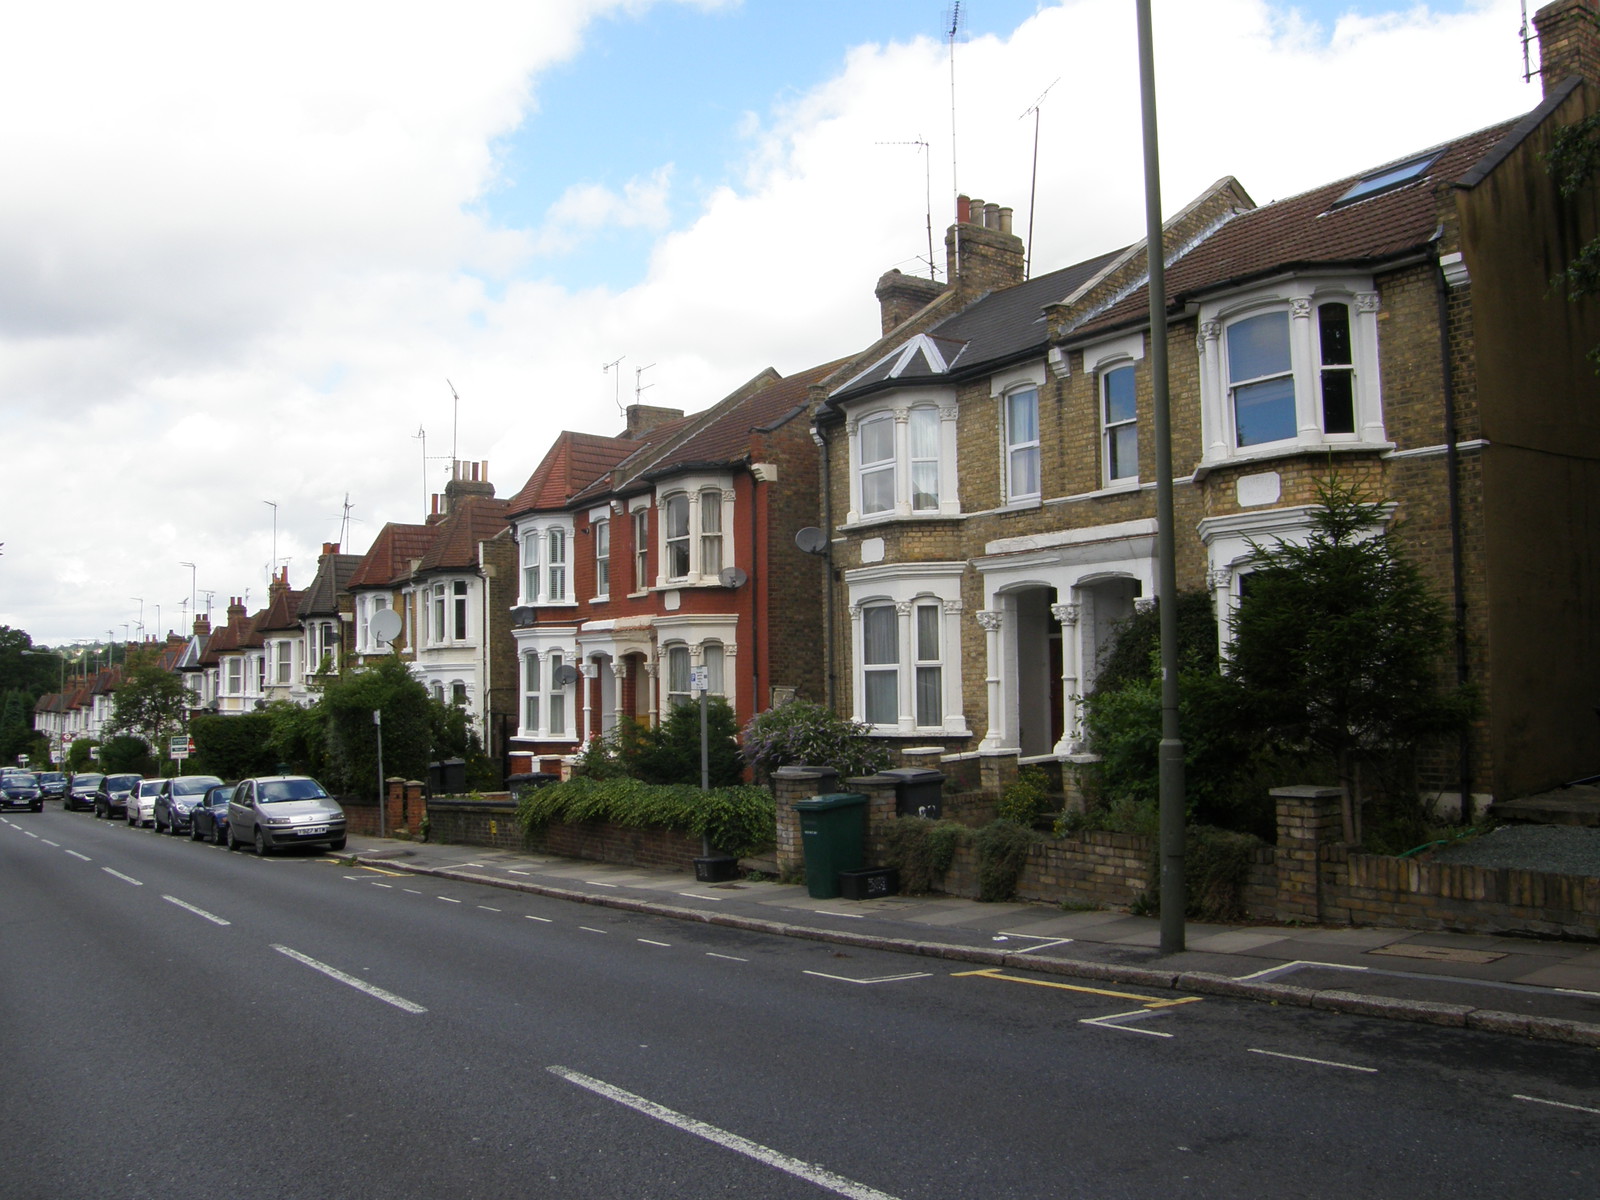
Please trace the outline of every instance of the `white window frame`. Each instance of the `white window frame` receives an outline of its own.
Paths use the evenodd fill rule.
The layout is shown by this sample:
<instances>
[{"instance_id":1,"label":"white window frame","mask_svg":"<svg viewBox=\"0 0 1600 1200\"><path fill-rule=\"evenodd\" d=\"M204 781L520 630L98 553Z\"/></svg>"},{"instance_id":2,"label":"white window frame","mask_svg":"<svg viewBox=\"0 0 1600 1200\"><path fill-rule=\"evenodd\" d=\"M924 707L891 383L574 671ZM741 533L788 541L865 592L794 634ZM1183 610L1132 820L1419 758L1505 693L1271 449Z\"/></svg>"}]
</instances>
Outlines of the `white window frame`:
<instances>
[{"instance_id":1,"label":"white window frame","mask_svg":"<svg viewBox=\"0 0 1600 1200\"><path fill-rule=\"evenodd\" d=\"M855 719L871 725L874 734L894 736L967 735L961 690L962 615L961 585L966 562L884 564L850 570L845 574L852 633L852 714ZM895 625L895 662L869 665L865 663L865 626L868 610L893 610ZM868 721L866 699L868 674L892 674L895 681L896 711L892 720ZM919 724L917 682L937 670L939 710L935 724ZM919 611L935 611L933 656L921 653L931 647L919 635Z\"/></svg>"},{"instance_id":2,"label":"white window frame","mask_svg":"<svg viewBox=\"0 0 1600 1200\"><path fill-rule=\"evenodd\" d=\"M1204 302L1200 307L1196 345L1199 353L1202 403L1203 467L1312 451L1393 449L1385 428L1382 399L1378 314L1381 300L1370 276L1334 273L1298 275L1279 279L1255 289ZM1233 398L1234 388L1247 381L1230 379L1228 331L1242 322L1270 313L1284 313L1288 323L1289 377L1293 382L1294 432L1274 441L1242 446L1238 444ZM1354 432L1326 432L1322 382L1324 368L1351 376ZM1350 364L1323 364L1319 309L1328 302L1345 304L1349 313Z\"/></svg>"},{"instance_id":3,"label":"white window frame","mask_svg":"<svg viewBox=\"0 0 1600 1200\"><path fill-rule=\"evenodd\" d=\"M549 514L520 523L517 528L517 537L521 546L519 596L519 606L572 607L577 604L570 565L570 549L574 540L574 520L570 514Z\"/></svg>"},{"instance_id":4,"label":"white window frame","mask_svg":"<svg viewBox=\"0 0 1600 1200\"><path fill-rule=\"evenodd\" d=\"M539 604L542 595L540 559L541 534L535 531L524 531L521 537L521 604L526 606Z\"/></svg>"},{"instance_id":5,"label":"white window frame","mask_svg":"<svg viewBox=\"0 0 1600 1200\"><path fill-rule=\"evenodd\" d=\"M1004 496L1004 504L1013 505L1038 501L1043 495L1040 387L1031 382L1009 388L1001 396ZM1013 402L1032 394L1032 430L1019 433L1013 426ZM1027 474L1018 470L1019 459L1032 464L1031 488L1025 479L1019 481L1019 476Z\"/></svg>"},{"instance_id":6,"label":"white window frame","mask_svg":"<svg viewBox=\"0 0 1600 1200\"><path fill-rule=\"evenodd\" d=\"M520 714L520 737L534 737L541 728L542 716L542 692L540 685L541 656L536 650L526 649L519 656L523 702Z\"/></svg>"},{"instance_id":7,"label":"white window frame","mask_svg":"<svg viewBox=\"0 0 1600 1200\"><path fill-rule=\"evenodd\" d=\"M468 641L470 637L470 589L468 581L464 579L459 579L452 582L451 593L450 631L452 640L459 643Z\"/></svg>"},{"instance_id":8,"label":"white window frame","mask_svg":"<svg viewBox=\"0 0 1600 1200\"><path fill-rule=\"evenodd\" d=\"M435 581L428 587L426 602L428 641L430 645L440 645L447 641L445 620L446 616L446 589L444 581Z\"/></svg>"},{"instance_id":9,"label":"white window frame","mask_svg":"<svg viewBox=\"0 0 1600 1200\"><path fill-rule=\"evenodd\" d=\"M1136 485L1140 477L1139 469L1137 372L1133 361L1120 361L1100 368L1097 381L1101 435L1102 483L1107 488ZM1114 418L1110 410L1110 386L1113 378L1121 378L1123 371L1133 391L1131 416ZM1132 431L1132 470L1117 471L1116 466L1123 465L1116 452L1119 438Z\"/></svg>"},{"instance_id":10,"label":"white window frame","mask_svg":"<svg viewBox=\"0 0 1600 1200\"><path fill-rule=\"evenodd\" d=\"M687 476L662 484L657 490L657 588L701 587L719 585L721 569L736 565L737 549L730 534L734 527L735 494L730 477L720 474ZM685 514L680 531L675 533L671 517L676 508ZM675 564L673 550L681 548L683 552ZM678 566L686 566L685 571L674 573Z\"/></svg>"},{"instance_id":11,"label":"white window frame","mask_svg":"<svg viewBox=\"0 0 1600 1200\"><path fill-rule=\"evenodd\" d=\"M634 509L631 514L631 525L633 537L633 589L635 594L647 592L652 582L649 567L650 539L649 526L650 511L647 502Z\"/></svg>"},{"instance_id":12,"label":"white window frame","mask_svg":"<svg viewBox=\"0 0 1600 1200\"><path fill-rule=\"evenodd\" d=\"M672 690L668 649L680 645L687 649L689 667L705 667L710 675L708 694L722 696L738 710L738 673L736 669L738 618L735 614L678 613L658 614L655 620L658 649L657 693L659 711L667 711L680 694ZM683 694L692 699L694 695L688 691L685 677Z\"/></svg>"},{"instance_id":13,"label":"white window frame","mask_svg":"<svg viewBox=\"0 0 1600 1200\"><path fill-rule=\"evenodd\" d=\"M591 525L595 554L595 599L601 600L609 599L610 591L611 520L607 517L592 521Z\"/></svg>"},{"instance_id":14,"label":"white window frame","mask_svg":"<svg viewBox=\"0 0 1600 1200\"><path fill-rule=\"evenodd\" d=\"M293 672L294 658L292 639L276 639L273 644L272 666L273 686L278 687L291 686L294 678Z\"/></svg>"},{"instance_id":15,"label":"white window frame","mask_svg":"<svg viewBox=\"0 0 1600 1200\"><path fill-rule=\"evenodd\" d=\"M848 526L911 518L920 520L960 514L957 466L957 411L953 389L918 388L864 401L849 412L846 425L850 476L850 507L845 519ZM868 432L890 428L893 457L865 459L864 443ZM867 511L868 479L882 474L890 477L888 504ZM913 422L937 422L932 430L934 454L920 453L913 436ZM934 485L931 491L915 487L919 474L926 481L930 466Z\"/></svg>"}]
</instances>

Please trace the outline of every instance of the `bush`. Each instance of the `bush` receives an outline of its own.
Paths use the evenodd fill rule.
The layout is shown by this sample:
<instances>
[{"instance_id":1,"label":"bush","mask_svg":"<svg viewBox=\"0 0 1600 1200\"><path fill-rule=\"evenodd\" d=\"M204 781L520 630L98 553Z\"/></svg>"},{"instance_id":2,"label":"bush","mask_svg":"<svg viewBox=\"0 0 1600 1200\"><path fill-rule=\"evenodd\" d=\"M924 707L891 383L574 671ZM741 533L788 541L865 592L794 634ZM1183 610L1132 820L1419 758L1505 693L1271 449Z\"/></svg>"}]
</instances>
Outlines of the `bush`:
<instances>
[{"instance_id":1,"label":"bush","mask_svg":"<svg viewBox=\"0 0 1600 1200\"><path fill-rule=\"evenodd\" d=\"M1021 768L1017 779L1007 784L1003 790L998 807L998 817L1029 828L1048 812L1052 803L1049 775L1035 764Z\"/></svg>"},{"instance_id":2,"label":"bush","mask_svg":"<svg viewBox=\"0 0 1600 1200\"><path fill-rule=\"evenodd\" d=\"M700 704L694 702L672 706L660 725L640 731L624 760L631 774L648 783L698 786L702 781ZM709 782L712 788L736 786L744 781L744 769L736 739L738 730L733 710L724 697L708 697L706 716L706 742Z\"/></svg>"},{"instance_id":3,"label":"bush","mask_svg":"<svg viewBox=\"0 0 1600 1200\"><path fill-rule=\"evenodd\" d=\"M107 738L100 746L100 769L106 773L136 773L148 777L155 777L159 771L159 765L146 744L140 737L130 734L119 734Z\"/></svg>"},{"instance_id":4,"label":"bush","mask_svg":"<svg viewBox=\"0 0 1600 1200\"><path fill-rule=\"evenodd\" d=\"M386 656L369 667L342 675L324 689L322 704L327 715L325 776L320 782L336 793L376 797L378 790L377 730L373 721L374 710L382 712L383 766L385 776L425 779L426 766L433 756L431 702L425 688L400 659Z\"/></svg>"},{"instance_id":5,"label":"bush","mask_svg":"<svg viewBox=\"0 0 1600 1200\"><path fill-rule=\"evenodd\" d=\"M923 894L936 889L951 866L955 852L967 831L959 823L947 820L937 822L919 817L901 817L887 823L882 829L884 865L898 868L900 889L905 894Z\"/></svg>"},{"instance_id":6,"label":"bush","mask_svg":"<svg viewBox=\"0 0 1600 1200\"><path fill-rule=\"evenodd\" d=\"M777 769L790 764L832 768L844 778L874 774L885 769L892 760L887 746L869 740L869 727L840 716L817 703L796 699L757 715L743 728L743 758L753 766L757 782L767 783Z\"/></svg>"},{"instance_id":7,"label":"bush","mask_svg":"<svg viewBox=\"0 0 1600 1200\"><path fill-rule=\"evenodd\" d=\"M1034 836L1029 829L1012 821L998 819L974 834L974 847L978 863L979 899L985 902L1001 902L1013 898Z\"/></svg>"},{"instance_id":8,"label":"bush","mask_svg":"<svg viewBox=\"0 0 1600 1200\"><path fill-rule=\"evenodd\" d=\"M633 828L666 828L705 838L712 846L738 858L766 850L775 843L776 813L774 798L765 788L750 786L716 788L706 791L687 785L654 785L626 777L597 779L579 776L565 782L527 789L518 797L517 818L528 835L551 824L605 822Z\"/></svg>"},{"instance_id":9,"label":"bush","mask_svg":"<svg viewBox=\"0 0 1600 1200\"><path fill-rule=\"evenodd\" d=\"M1244 889L1247 883L1252 853L1263 843L1253 836L1202 825L1186 828L1184 858L1185 912L1189 918L1213 921L1236 921L1244 916ZM1159 912L1160 893L1159 844L1152 851L1148 899L1153 908Z\"/></svg>"},{"instance_id":10,"label":"bush","mask_svg":"<svg viewBox=\"0 0 1600 1200\"><path fill-rule=\"evenodd\" d=\"M279 762L279 754L274 745L274 719L266 713L246 713L235 715L198 716L191 719L190 732L195 744L195 756L190 765L199 773L212 774L224 779L239 779L256 775L274 773Z\"/></svg>"}]
</instances>

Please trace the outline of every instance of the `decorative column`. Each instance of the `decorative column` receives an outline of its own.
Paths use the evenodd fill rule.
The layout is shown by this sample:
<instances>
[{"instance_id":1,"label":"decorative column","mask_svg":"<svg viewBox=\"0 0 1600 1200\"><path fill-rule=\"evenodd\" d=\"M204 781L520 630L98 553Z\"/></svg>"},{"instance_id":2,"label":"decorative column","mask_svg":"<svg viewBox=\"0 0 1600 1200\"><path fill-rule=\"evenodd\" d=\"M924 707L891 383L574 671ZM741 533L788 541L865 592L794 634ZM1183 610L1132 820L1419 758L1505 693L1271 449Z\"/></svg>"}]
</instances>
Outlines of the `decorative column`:
<instances>
[{"instance_id":1,"label":"decorative column","mask_svg":"<svg viewBox=\"0 0 1600 1200\"><path fill-rule=\"evenodd\" d=\"M894 604L897 617L897 633L900 667L897 671L897 725L900 730L909 731L915 728L915 666L915 632L912 625L914 606L910 601L899 601Z\"/></svg>"},{"instance_id":2,"label":"decorative column","mask_svg":"<svg viewBox=\"0 0 1600 1200\"><path fill-rule=\"evenodd\" d=\"M591 659L583 659L581 665L581 676L583 683L581 690L582 703L581 724L578 733L578 739L580 746L586 743L594 731L592 722L593 718L595 684L598 678L597 664Z\"/></svg>"},{"instance_id":3,"label":"decorative column","mask_svg":"<svg viewBox=\"0 0 1600 1200\"><path fill-rule=\"evenodd\" d=\"M1062 631L1062 695L1063 729L1060 739L1052 752L1059 756L1081 753L1078 664L1079 654L1078 629L1080 606L1076 603L1059 603L1051 605L1051 611L1060 624Z\"/></svg>"},{"instance_id":4,"label":"decorative column","mask_svg":"<svg viewBox=\"0 0 1600 1200\"><path fill-rule=\"evenodd\" d=\"M963 601L958 597L941 603L943 626L941 633L942 643L941 696L944 731L965 736L969 732L964 713L964 700L960 668L962 648L960 617L964 609Z\"/></svg>"},{"instance_id":5,"label":"decorative column","mask_svg":"<svg viewBox=\"0 0 1600 1200\"><path fill-rule=\"evenodd\" d=\"M1321 394L1315 375L1318 360L1312 305L1309 298L1295 297L1290 300L1290 328L1289 333L1291 360L1294 379L1297 438L1302 444L1316 444L1322 441L1322 417L1318 409L1318 398Z\"/></svg>"},{"instance_id":6,"label":"decorative column","mask_svg":"<svg viewBox=\"0 0 1600 1200\"><path fill-rule=\"evenodd\" d=\"M1200 361L1202 396L1217 397L1217 404L1202 404L1202 436L1205 461L1218 461L1228 456L1227 435L1228 417L1225 386L1221 372L1220 340L1222 329L1220 321L1211 320L1200 323L1196 339L1196 348Z\"/></svg>"},{"instance_id":7,"label":"decorative column","mask_svg":"<svg viewBox=\"0 0 1600 1200\"><path fill-rule=\"evenodd\" d=\"M643 663L648 693L648 714L649 724L652 728L659 723L659 704L657 682L659 671L659 661L652 653Z\"/></svg>"},{"instance_id":8,"label":"decorative column","mask_svg":"<svg viewBox=\"0 0 1600 1200\"><path fill-rule=\"evenodd\" d=\"M1231 620L1232 610L1232 597L1231 593L1232 571L1227 568L1215 568L1207 572L1207 582L1213 597L1214 611L1218 627L1218 643L1224 660L1228 657L1232 642Z\"/></svg>"},{"instance_id":9,"label":"decorative column","mask_svg":"<svg viewBox=\"0 0 1600 1200\"><path fill-rule=\"evenodd\" d=\"M613 729L620 728L624 718L624 688L627 664L621 653L614 653L611 660L611 669L613 676L614 695L613 716Z\"/></svg>"},{"instance_id":10,"label":"decorative column","mask_svg":"<svg viewBox=\"0 0 1600 1200\"><path fill-rule=\"evenodd\" d=\"M1375 291L1356 294L1351 338L1355 377L1356 432L1364 442L1381 444L1387 440L1380 392L1376 384L1378 377L1378 362L1374 349L1378 344L1377 324L1381 298Z\"/></svg>"},{"instance_id":11,"label":"decorative column","mask_svg":"<svg viewBox=\"0 0 1600 1200\"><path fill-rule=\"evenodd\" d=\"M1006 744L1007 734L1003 704L1003 677L1001 669L1001 648L1000 635L1003 622L1003 611L979 610L975 615L986 636L988 729L979 746L980 752L1000 750Z\"/></svg>"}]
</instances>

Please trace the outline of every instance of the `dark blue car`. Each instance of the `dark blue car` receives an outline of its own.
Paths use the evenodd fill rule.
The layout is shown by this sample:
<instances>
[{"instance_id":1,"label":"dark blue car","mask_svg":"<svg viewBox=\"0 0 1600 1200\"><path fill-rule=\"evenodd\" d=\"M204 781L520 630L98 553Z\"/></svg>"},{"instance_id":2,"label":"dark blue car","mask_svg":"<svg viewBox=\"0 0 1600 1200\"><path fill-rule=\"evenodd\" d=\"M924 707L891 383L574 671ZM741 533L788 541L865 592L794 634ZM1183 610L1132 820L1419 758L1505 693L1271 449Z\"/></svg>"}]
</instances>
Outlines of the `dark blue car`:
<instances>
[{"instance_id":1,"label":"dark blue car","mask_svg":"<svg viewBox=\"0 0 1600 1200\"><path fill-rule=\"evenodd\" d=\"M210 787L201 799L190 811L190 826L189 833L192 840L204 840L216 845L226 845L228 828L228 804L234 785L221 784Z\"/></svg>"}]
</instances>

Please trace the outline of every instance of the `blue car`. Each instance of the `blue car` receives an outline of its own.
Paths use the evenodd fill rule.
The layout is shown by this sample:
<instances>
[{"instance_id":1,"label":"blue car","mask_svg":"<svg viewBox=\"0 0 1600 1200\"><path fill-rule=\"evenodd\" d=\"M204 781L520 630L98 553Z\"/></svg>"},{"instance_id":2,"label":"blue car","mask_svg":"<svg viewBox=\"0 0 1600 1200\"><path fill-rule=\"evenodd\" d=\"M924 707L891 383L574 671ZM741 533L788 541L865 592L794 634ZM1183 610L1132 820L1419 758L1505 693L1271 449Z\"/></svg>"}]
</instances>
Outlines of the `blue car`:
<instances>
[{"instance_id":1,"label":"blue car","mask_svg":"<svg viewBox=\"0 0 1600 1200\"><path fill-rule=\"evenodd\" d=\"M189 834L191 840L207 841L220 846L227 844L228 825L228 803L235 786L226 784L211 786L190 811Z\"/></svg>"},{"instance_id":2,"label":"blue car","mask_svg":"<svg viewBox=\"0 0 1600 1200\"><path fill-rule=\"evenodd\" d=\"M221 778L209 775L171 777L163 780L154 804L153 825L157 832L165 831L173 835L187 832L192 826L192 811L210 788L223 784Z\"/></svg>"},{"instance_id":3,"label":"blue car","mask_svg":"<svg viewBox=\"0 0 1600 1200\"><path fill-rule=\"evenodd\" d=\"M41 812L43 808L43 795L37 783L36 775L26 772L12 772L0 779L0 808L26 808L36 812Z\"/></svg>"}]
</instances>

